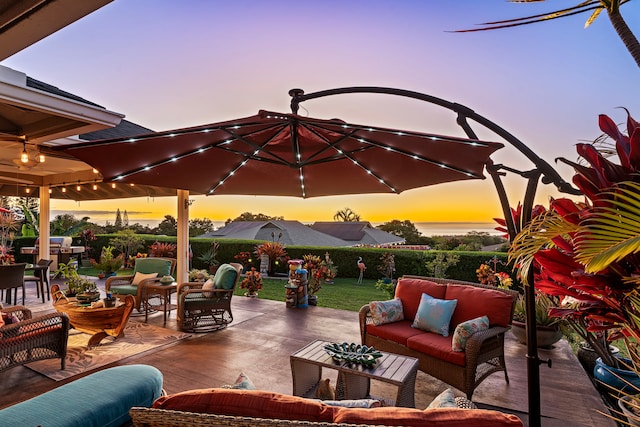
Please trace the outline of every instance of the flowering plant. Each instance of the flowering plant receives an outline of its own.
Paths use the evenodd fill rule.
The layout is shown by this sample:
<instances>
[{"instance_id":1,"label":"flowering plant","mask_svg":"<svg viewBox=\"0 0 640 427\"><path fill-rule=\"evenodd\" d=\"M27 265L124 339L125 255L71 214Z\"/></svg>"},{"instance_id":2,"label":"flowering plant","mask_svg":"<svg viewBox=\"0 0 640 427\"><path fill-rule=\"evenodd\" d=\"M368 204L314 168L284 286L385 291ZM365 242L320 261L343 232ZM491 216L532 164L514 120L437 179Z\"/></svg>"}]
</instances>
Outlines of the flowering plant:
<instances>
[{"instance_id":1,"label":"flowering plant","mask_svg":"<svg viewBox=\"0 0 640 427\"><path fill-rule=\"evenodd\" d=\"M494 274L496 278L498 282L498 283L497 287L505 289L510 289L512 284L513 284L513 281L509 274L505 272L498 272Z\"/></svg>"},{"instance_id":2,"label":"flowering plant","mask_svg":"<svg viewBox=\"0 0 640 427\"><path fill-rule=\"evenodd\" d=\"M324 282L333 280L336 275L336 270L327 253L324 261L318 256L310 254L303 255L304 267L308 272L309 282L309 286L308 290L310 295L314 295L320 291Z\"/></svg>"},{"instance_id":3,"label":"flowering plant","mask_svg":"<svg viewBox=\"0 0 640 427\"><path fill-rule=\"evenodd\" d=\"M11 248L8 248L5 246L0 245L0 264L4 265L8 264L12 264L15 263L15 259L13 255L14 254L9 253L11 252Z\"/></svg>"},{"instance_id":4,"label":"flowering plant","mask_svg":"<svg viewBox=\"0 0 640 427\"><path fill-rule=\"evenodd\" d=\"M251 257L251 253L247 251L243 251L233 256L235 257L233 258L238 261L243 267L245 270L249 270L252 261Z\"/></svg>"},{"instance_id":5,"label":"flowering plant","mask_svg":"<svg viewBox=\"0 0 640 427\"><path fill-rule=\"evenodd\" d=\"M253 266L250 271L246 273L246 277L241 281L240 287L247 290L247 295L252 295L256 294L258 290L262 289L262 278L259 272Z\"/></svg>"}]
</instances>

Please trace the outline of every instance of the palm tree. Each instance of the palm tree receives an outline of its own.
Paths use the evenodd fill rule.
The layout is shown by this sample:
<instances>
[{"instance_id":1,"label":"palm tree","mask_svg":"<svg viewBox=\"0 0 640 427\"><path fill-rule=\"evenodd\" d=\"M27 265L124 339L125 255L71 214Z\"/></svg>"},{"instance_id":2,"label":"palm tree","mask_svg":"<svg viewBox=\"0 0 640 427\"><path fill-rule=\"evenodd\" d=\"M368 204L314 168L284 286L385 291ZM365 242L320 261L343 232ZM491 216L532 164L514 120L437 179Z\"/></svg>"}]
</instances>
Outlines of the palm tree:
<instances>
[{"instance_id":1,"label":"palm tree","mask_svg":"<svg viewBox=\"0 0 640 427\"><path fill-rule=\"evenodd\" d=\"M640 68L640 44L620 13L620 6L632 0L586 0L572 7L562 9L547 13L528 16L520 18L483 23L481 28L456 31L459 32L470 32L506 28L542 22L592 11L585 24L585 28L589 26L600 14L603 10L607 12L611 24L638 66ZM545 0L510 0L508 1L519 3L528 3L544 1Z\"/></svg>"},{"instance_id":2,"label":"palm tree","mask_svg":"<svg viewBox=\"0 0 640 427\"><path fill-rule=\"evenodd\" d=\"M349 208L344 208L344 209L337 211L333 218L333 219L337 221L350 222L356 222L360 221L360 215L359 215L354 212Z\"/></svg>"}]
</instances>

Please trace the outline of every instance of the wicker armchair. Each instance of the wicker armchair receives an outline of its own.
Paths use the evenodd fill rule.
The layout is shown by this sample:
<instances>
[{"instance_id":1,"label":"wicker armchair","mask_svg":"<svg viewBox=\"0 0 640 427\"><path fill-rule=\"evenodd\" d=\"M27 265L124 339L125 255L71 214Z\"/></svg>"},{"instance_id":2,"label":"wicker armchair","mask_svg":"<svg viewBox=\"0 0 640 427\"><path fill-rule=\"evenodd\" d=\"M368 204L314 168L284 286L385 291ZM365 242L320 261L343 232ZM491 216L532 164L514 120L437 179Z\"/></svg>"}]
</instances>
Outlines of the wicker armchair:
<instances>
[{"instance_id":1,"label":"wicker armchair","mask_svg":"<svg viewBox=\"0 0 640 427\"><path fill-rule=\"evenodd\" d=\"M69 327L69 319L65 314L53 313L33 318L30 310L22 306L1 309L5 313L9 313L17 317L19 322L6 325L0 328L0 372L15 366L21 365L38 360L56 358L61 358L61 369L65 369L65 361L67 350L67 343Z\"/></svg>"},{"instance_id":2,"label":"wicker armchair","mask_svg":"<svg viewBox=\"0 0 640 427\"><path fill-rule=\"evenodd\" d=\"M105 285L105 291L122 300L128 295L132 295L136 298L134 306L140 313L143 299L143 294L145 285L157 282L163 275L173 275L176 267L176 258L149 257L150 258L138 258L135 263L133 274L125 276L115 276L107 278ZM153 279L144 279L134 285L134 281L136 273L146 274L157 273L157 278Z\"/></svg>"},{"instance_id":3,"label":"wicker armchair","mask_svg":"<svg viewBox=\"0 0 640 427\"><path fill-rule=\"evenodd\" d=\"M194 332L207 332L223 328L233 321L230 303L236 286L238 282L243 268L241 264L232 263L230 264L222 264L218 269L213 279L214 289L203 290L204 283L198 282L191 282L180 284L177 290L178 307L177 311L178 325L183 331Z\"/></svg>"}]
</instances>

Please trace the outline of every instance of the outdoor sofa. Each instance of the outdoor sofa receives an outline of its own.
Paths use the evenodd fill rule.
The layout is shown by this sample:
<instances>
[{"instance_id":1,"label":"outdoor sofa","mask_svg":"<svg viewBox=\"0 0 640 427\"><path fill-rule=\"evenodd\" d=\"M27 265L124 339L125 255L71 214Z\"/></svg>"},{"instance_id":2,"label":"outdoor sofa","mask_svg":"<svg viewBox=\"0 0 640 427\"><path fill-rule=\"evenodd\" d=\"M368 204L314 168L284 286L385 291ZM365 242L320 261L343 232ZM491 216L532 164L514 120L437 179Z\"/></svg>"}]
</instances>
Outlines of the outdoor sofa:
<instances>
[{"instance_id":1,"label":"outdoor sofa","mask_svg":"<svg viewBox=\"0 0 640 427\"><path fill-rule=\"evenodd\" d=\"M210 389L193 390L161 397L149 408L132 408L130 412L135 427L247 426L258 427L262 426L279 427L292 426L325 427L365 425L426 426L451 427L522 427L522 422L517 416L492 410L466 409L455 407L419 409L396 407L376 407L372 408L332 406L317 400L266 391L214 388Z\"/></svg>"},{"instance_id":2,"label":"outdoor sofa","mask_svg":"<svg viewBox=\"0 0 640 427\"><path fill-rule=\"evenodd\" d=\"M395 298L400 300L404 319L375 325L371 310L372 303L362 307L359 313L360 330L362 344L372 346L378 350L414 357L419 360L419 369L424 372L462 391L470 400L475 389L488 375L503 370L507 384L509 381L505 364L504 347L504 337L512 322L514 307L518 292L465 281L415 276L403 276L398 281L395 292ZM434 332L430 332L414 327L414 320L421 304L422 294L435 298L437 303L457 300L446 330L447 336ZM486 329L476 332L469 336L462 351L453 351L453 343L457 340L456 327L462 323L475 325L473 321L487 315Z\"/></svg>"}]
</instances>

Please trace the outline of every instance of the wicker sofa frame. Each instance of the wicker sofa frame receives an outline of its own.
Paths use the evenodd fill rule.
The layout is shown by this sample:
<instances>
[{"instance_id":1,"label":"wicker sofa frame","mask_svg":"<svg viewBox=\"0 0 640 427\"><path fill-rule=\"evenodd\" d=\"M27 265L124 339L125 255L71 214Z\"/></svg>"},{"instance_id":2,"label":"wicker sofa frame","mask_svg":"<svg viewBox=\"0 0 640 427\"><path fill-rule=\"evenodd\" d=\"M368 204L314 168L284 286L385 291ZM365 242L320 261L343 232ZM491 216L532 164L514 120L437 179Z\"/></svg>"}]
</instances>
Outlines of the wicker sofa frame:
<instances>
[{"instance_id":1,"label":"wicker sofa frame","mask_svg":"<svg viewBox=\"0 0 640 427\"><path fill-rule=\"evenodd\" d=\"M67 343L69 328L69 319L65 314L53 313L32 318L32 312L24 306L17 306L1 309L5 313L10 313L18 318L20 322L7 325L0 328L0 373L10 368L39 360L57 358L61 358L61 369L65 370L65 365L67 350Z\"/></svg>"},{"instance_id":2,"label":"wicker sofa frame","mask_svg":"<svg viewBox=\"0 0 640 427\"><path fill-rule=\"evenodd\" d=\"M504 348L504 337L508 327L493 326L484 331L478 332L471 336L467 342L465 352L465 365L461 366L433 356L419 352L399 343L372 335L367 333L367 325L372 324L369 305L364 305L359 312L360 331L362 343L374 347L379 350L414 357L419 360L418 369L464 392L470 401L475 389L488 375L496 372L503 371L507 385L509 381L505 363ZM477 283L448 279L406 275L402 277L417 279L422 279L441 284L451 284L471 286L500 291L513 297L509 324L511 323L516 300L518 295L517 291L490 286Z\"/></svg>"},{"instance_id":3,"label":"wicker sofa frame","mask_svg":"<svg viewBox=\"0 0 640 427\"><path fill-rule=\"evenodd\" d=\"M150 408L134 407L129 412L135 427L195 427L214 426L221 427L225 426L242 427L289 427L296 426L319 427L362 427L363 423L358 425L341 423L303 421L258 418L187 412L183 411Z\"/></svg>"}]
</instances>

